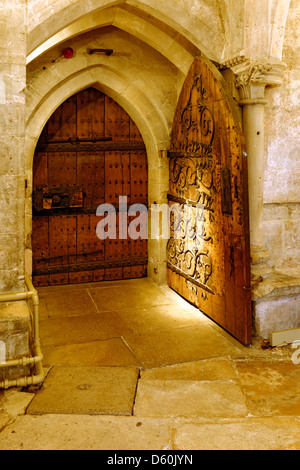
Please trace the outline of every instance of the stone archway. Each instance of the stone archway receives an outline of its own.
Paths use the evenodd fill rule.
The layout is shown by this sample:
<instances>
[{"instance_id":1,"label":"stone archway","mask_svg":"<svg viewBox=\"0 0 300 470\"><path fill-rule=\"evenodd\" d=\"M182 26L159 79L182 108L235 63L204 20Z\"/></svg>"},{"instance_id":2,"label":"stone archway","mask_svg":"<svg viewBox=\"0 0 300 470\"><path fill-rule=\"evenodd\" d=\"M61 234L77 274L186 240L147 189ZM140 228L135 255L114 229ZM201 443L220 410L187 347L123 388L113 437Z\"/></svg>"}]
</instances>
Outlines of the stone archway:
<instances>
[{"instance_id":1,"label":"stone archway","mask_svg":"<svg viewBox=\"0 0 300 470\"><path fill-rule=\"evenodd\" d=\"M166 201L168 178L167 160L163 155L161 151L167 148L169 140L169 130L168 119L171 120L172 112L171 104L167 107L163 102L159 106L159 100L164 101L158 97L156 101L150 98L153 91L150 87L144 89L135 81L133 72L125 74L105 65L94 64L82 69L80 63L77 70L61 66L61 75L57 75L59 68L56 68L56 76L50 70L46 79L42 76L35 80L29 88L28 103L32 104L28 107L26 137L26 173L28 183L26 205L27 220L26 227L27 247L26 251L27 271L31 272L31 248L30 244L31 232L31 203L32 181L32 167L33 157L38 138L46 122L58 106L68 97L89 86L94 86L112 98L124 108L136 123L143 137L147 150L149 166L149 203ZM166 275L165 270L159 268L165 264L165 241L149 240L149 275L155 278L157 283L164 283Z\"/></svg>"}]
</instances>

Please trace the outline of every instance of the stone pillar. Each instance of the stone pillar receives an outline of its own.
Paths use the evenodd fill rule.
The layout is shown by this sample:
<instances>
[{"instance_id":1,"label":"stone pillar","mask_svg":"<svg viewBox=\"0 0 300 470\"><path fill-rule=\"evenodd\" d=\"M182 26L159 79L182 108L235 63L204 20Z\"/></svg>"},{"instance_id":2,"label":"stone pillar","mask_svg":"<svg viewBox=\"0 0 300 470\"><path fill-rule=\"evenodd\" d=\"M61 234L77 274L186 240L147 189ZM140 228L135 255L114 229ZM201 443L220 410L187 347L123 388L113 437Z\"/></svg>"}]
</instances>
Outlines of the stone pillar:
<instances>
[{"instance_id":1,"label":"stone pillar","mask_svg":"<svg viewBox=\"0 0 300 470\"><path fill-rule=\"evenodd\" d=\"M11 294L25 291L25 271L24 264L25 242L24 236L25 216L25 157L24 153L25 135L25 98L26 76L26 0L0 0L0 294ZM30 315L27 303L22 301L11 301L9 302L0 302L0 339L2 362L20 358L30 354ZM0 382L7 379L15 379L30 373L29 367L17 366L1 368L0 373Z\"/></svg>"},{"instance_id":2,"label":"stone pillar","mask_svg":"<svg viewBox=\"0 0 300 470\"><path fill-rule=\"evenodd\" d=\"M25 109L26 65L26 0L0 0L0 133L0 264L0 293L10 293L24 291L25 287L24 278L24 214L25 192L24 162Z\"/></svg>"},{"instance_id":3,"label":"stone pillar","mask_svg":"<svg viewBox=\"0 0 300 470\"><path fill-rule=\"evenodd\" d=\"M249 211L250 217L250 233L251 267L252 275L253 279L260 277L266 278L271 273L271 269L269 265L270 256L263 243L263 226L262 222L263 212L263 196L265 155L264 122L264 108L267 103L265 96L265 91L266 87L272 87L281 85L281 79L284 68L284 64L277 62L266 61L253 62L245 61L232 69L237 76L235 84L239 90L239 94L240 98L239 103L243 108L243 129L246 142L248 158Z\"/></svg>"}]
</instances>

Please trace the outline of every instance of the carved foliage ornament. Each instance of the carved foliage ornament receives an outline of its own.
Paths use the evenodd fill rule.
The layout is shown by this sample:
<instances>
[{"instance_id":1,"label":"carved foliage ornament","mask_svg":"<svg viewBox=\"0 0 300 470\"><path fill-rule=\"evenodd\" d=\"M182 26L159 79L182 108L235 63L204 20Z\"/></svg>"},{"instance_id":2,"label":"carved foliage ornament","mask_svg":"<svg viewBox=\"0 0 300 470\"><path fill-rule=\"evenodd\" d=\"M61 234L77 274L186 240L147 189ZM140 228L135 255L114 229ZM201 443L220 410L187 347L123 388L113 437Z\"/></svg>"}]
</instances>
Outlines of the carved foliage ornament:
<instances>
[{"instance_id":1,"label":"carved foliage ornament","mask_svg":"<svg viewBox=\"0 0 300 470\"><path fill-rule=\"evenodd\" d=\"M262 86L262 94L261 98L264 98L264 90L266 86L272 86L272 87L281 85L282 81L282 74L286 64L280 62L262 61L258 61L251 64L249 60L243 64L242 69L239 67L234 71L238 75L235 81L235 85L240 91L241 99L249 99L253 98L251 94L251 86L257 87Z\"/></svg>"}]
</instances>

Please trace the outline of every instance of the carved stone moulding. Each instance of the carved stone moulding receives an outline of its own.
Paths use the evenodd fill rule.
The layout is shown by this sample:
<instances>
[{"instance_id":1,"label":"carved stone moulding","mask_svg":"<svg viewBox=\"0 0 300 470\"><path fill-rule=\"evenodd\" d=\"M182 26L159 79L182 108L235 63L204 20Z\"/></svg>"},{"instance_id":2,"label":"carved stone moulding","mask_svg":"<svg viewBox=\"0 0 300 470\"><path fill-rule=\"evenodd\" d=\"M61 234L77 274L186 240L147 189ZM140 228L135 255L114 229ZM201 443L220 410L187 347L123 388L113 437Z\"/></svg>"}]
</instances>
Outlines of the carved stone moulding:
<instances>
[{"instance_id":1,"label":"carved stone moulding","mask_svg":"<svg viewBox=\"0 0 300 470\"><path fill-rule=\"evenodd\" d=\"M231 67L236 76L235 83L236 87L239 89L240 95L240 105L253 104L266 104L267 102L265 98L265 87L273 87L280 86L282 83L284 69L285 71L286 66L283 62L270 59L265 59L253 61L247 59L242 62Z\"/></svg>"}]
</instances>

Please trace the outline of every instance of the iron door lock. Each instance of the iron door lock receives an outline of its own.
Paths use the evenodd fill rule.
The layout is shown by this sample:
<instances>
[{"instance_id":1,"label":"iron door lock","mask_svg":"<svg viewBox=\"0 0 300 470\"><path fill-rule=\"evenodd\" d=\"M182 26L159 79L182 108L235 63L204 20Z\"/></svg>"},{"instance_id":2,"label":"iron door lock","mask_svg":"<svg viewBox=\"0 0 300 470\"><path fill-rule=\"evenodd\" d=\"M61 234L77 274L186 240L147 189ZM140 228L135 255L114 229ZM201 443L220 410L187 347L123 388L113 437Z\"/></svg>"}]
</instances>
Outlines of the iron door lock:
<instances>
[{"instance_id":1,"label":"iron door lock","mask_svg":"<svg viewBox=\"0 0 300 470\"><path fill-rule=\"evenodd\" d=\"M36 211L59 209L68 208L74 208L83 207L84 195L84 190L82 186L69 186L51 187L45 186L43 187L38 187L34 190L33 195L33 206Z\"/></svg>"}]
</instances>

